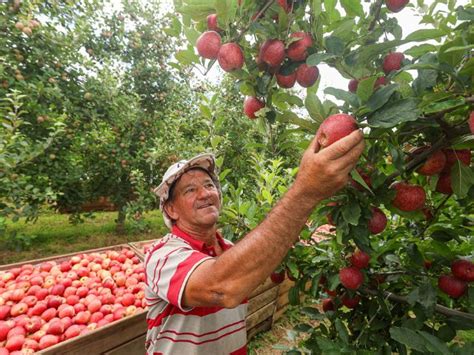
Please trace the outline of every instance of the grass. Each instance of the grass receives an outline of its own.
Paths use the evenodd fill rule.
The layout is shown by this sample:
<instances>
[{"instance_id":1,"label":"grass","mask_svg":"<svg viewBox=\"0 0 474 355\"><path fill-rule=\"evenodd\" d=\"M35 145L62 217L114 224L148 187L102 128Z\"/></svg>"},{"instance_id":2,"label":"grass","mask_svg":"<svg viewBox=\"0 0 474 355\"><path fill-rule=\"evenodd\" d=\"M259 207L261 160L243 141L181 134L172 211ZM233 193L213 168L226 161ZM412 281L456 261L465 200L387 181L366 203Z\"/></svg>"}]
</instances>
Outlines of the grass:
<instances>
[{"instance_id":1,"label":"grass","mask_svg":"<svg viewBox=\"0 0 474 355\"><path fill-rule=\"evenodd\" d=\"M248 344L248 349L249 355L269 355L286 353L289 349L298 348L307 336L301 333L296 333L293 329L298 323L307 323L317 327L318 322L310 319L300 312L301 306L289 306L281 318L280 318L273 324L271 329L265 332L260 333L253 337ZM303 306L311 306L310 302L304 302Z\"/></svg>"},{"instance_id":2,"label":"grass","mask_svg":"<svg viewBox=\"0 0 474 355\"><path fill-rule=\"evenodd\" d=\"M93 218L87 218L84 223L74 225L70 223L68 215L45 212L41 214L37 222L33 224L22 221L15 223L8 222L7 227L7 236L0 237L0 263L4 264L47 257L50 256L103 247L141 240L156 239L167 233L160 211L153 211L144 215L144 219L147 223L146 231L139 231L128 221L125 234L119 236L115 231L115 220L117 216L117 212L100 212L94 213ZM11 236L9 232L15 232L15 236Z\"/></svg>"}]
</instances>

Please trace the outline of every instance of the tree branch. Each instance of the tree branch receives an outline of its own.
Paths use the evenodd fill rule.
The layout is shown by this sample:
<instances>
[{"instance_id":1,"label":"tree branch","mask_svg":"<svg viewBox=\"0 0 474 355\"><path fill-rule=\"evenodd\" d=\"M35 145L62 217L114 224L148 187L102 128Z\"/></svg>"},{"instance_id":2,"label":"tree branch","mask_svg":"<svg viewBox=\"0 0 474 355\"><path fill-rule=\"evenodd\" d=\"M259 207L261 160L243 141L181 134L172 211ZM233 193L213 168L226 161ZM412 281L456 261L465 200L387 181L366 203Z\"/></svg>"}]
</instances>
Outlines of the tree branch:
<instances>
[{"instance_id":1,"label":"tree branch","mask_svg":"<svg viewBox=\"0 0 474 355\"><path fill-rule=\"evenodd\" d=\"M449 145L449 142L445 140L441 139L442 140L439 140L433 145L428 149L422 152L410 161L407 163L405 171L409 172L413 170L421 163L425 161L427 157L431 155L434 152ZM394 179L398 176L401 175L401 171L396 171L387 177L387 181L390 181Z\"/></svg>"},{"instance_id":2,"label":"tree branch","mask_svg":"<svg viewBox=\"0 0 474 355\"><path fill-rule=\"evenodd\" d=\"M449 317L454 316L469 320L474 321L474 314L464 312L456 310L437 304L434 307L435 311L439 313ZM389 300L394 301L400 303L409 303L406 297L400 296L387 291L383 291L384 296L388 298ZM378 293L377 291L368 289L362 289L361 291L370 295L376 296Z\"/></svg>"},{"instance_id":3,"label":"tree branch","mask_svg":"<svg viewBox=\"0 0 474 355\"><path fill-rule=\"evenodd\" d=\"M374 29L375 25L379 19L380 15L381 8L383 3L383 0L378 0L376 4L375 5L374 18L370 24L368 30L370 32Z\"/></svg>"},{"instance_id":4,"label":"tree branch","mask_svg":"<svg viewBox=\"0 0 474 355\"><path fill-rule=\"evenodd\" d=\"M262 8L257 14L253 16L251 21L250 22L240 33L233 41L238 42L242 36L246 33L252 24L257 21L264 12L273 4L275 0L268 0Z\"/></svg>"}]
</instances>

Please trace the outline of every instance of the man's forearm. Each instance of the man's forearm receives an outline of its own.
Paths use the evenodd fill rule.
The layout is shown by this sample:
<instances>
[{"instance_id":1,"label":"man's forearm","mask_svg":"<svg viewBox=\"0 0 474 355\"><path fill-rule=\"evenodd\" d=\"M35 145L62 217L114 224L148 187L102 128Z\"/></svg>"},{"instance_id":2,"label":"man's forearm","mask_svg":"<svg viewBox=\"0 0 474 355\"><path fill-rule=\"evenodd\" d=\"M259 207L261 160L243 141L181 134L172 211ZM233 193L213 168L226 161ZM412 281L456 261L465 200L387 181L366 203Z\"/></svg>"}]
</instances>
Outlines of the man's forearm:
<instances>
[{"instance_id":1,"label":"man's forearm","mask_svg":"<svg viewBox=\"0 0 474 355\"><path fill-rule=\"evenodd\" d=\"M298 189L297 185L293 185L260 225L253 230L232 248L221 255L215 262L215 267L217 280L222 279L232 291L233 295L239 301L247 296L277 267L298 238L299 234L315 206L319 202L305 195L302 190Z\"/></svg>"}]
</instances>

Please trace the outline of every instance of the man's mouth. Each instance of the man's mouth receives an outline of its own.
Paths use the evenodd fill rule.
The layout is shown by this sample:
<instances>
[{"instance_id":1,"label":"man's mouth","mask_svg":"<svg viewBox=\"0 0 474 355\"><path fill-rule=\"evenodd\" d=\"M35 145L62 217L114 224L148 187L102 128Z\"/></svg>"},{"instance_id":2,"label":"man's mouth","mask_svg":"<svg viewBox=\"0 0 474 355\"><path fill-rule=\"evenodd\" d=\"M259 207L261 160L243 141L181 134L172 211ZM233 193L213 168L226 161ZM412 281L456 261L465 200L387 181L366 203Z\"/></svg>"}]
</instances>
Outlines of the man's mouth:
<instances>
[{"instance_id":1,"label":"man's mouth","mask_svg":"<svg viewBox=\"0 0 474 355\"><path fill-rule=\"evenodd\" d=\"M198 209L202 209L213 206L215 205L212 203L208 203L203 205L202 205L198 207Z\"/></svg>"}]
</instances>

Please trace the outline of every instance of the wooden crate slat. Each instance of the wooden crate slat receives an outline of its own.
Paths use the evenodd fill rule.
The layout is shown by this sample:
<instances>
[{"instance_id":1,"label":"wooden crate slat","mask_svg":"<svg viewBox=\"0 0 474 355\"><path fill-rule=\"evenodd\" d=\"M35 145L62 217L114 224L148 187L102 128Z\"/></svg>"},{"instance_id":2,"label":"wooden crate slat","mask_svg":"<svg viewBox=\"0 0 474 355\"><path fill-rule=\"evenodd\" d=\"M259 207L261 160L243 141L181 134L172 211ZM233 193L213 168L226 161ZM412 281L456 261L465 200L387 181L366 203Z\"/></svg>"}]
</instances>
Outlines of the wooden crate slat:
<instances>
[{"instance_id":1,"label":"wooden crate slat","mask_svg":"<svg viewBox=\"0 0 474 355\"><path fill-rule=\"evenodd\" d=\"M276 285L270 278L269 276L265 281L261 284L252 292L248 298L250 299L262 293L267 290Z\"/></svg>"},{"instance_id":2,"label":"wooden crate slat","mask_svg":"<svg viewBox=\"0 0 474 355\"><path fill-rule=\"evenodd\" d=\"M285 279L280 285L280 289L279 294L287 293L291 287L293 287L295 284L295 282L288 279Z\"/></svg>"},{"instance_id":3,"label":"wooden crate slat","mask_svg":"<svg viewBox=\"0 0 474 355\"><path fill-rule=\"evenodd\" d=\"M273 315L272 325L279 319L282 317L288 308L289 304L286 305L279 309L277 309Z\"/></svg>"},{"instance_id":4,"label":"wooden crate slat","mask_svg":"<svg viewBox=\"0 0 474 355\"><path fill-rule=\"evenodd\" d=\"M146 244L152 244L159 239L158 237L158 239L154 239L141 241L135 242L130 242L129 245L142 257L144 257L145 256L144 247Z\"/></svg>"},{"instance_id":5,"label":"wooden crate slat","mask_svg":"<svg viewBox=\"0 0 474 355\"><path fill-rule=\"evenodd\" d=\"M276 301L276 308L277 310L280 309L289 303L289 297L288 292L284 292L286 293L281 293L278 297Z\"/></svg>"},{"instance_id":6,"label":"wooden crate slat","mask_svg":"<svg viewBox=\"0 0 474 355\"><path fill-rule=\"evenodd\" d=\"M250 299L248 305L248 314L251 314L268 304L275 301L277 297L278 293L278 286L274 286L276 287L271 288L260 294Z\"/></svg>"},{"instance_id":7,"label":"wooden crate slat","mask_svg":"<svg viewBox=\"0 0 474 355\"><path fill-rule=\"evenodd\" d=\"M248 315L246 319L246 325L247 329L250 329L269 317L271 317L274 311L275 307L275 302L273 302L269 304L258 310L252 314Z\"/></svg>"},{"instance_id":8,"label":"wooden crate slat","mask_svg":"<svg viewBox=\"0 0 474 355\"><path fill-rule=\"evenodd\" d=\"M99 354L119 346L146 333L147 329L146 320L146 310L131 317L119 320L85 335L71 339L39 352L37 354L52 355L70 355Z\"/></svg>"},{"instance_id":9,"label":"wooden crate slat","mask_svg":"<svg viewBox=\"0 0 474 355\"><path fill-rule=\"evenodd\" d=\"M145 349L146 333L120 346L110 350L103 353L103 355L132 355L145 354Z\"/></svg>"},{"instance_id":10,"label":"wooden crate slat","mask_svg":"<svg viewBox=\"0 0 474 355\"><path fill-rule=\"evenodd\" d=\"M272 326L272 317L269 317L254 327L248 330L247 333L247 341L251 340L255 335L261 332L270 330Z\"/></svg>"}]
</instances>

